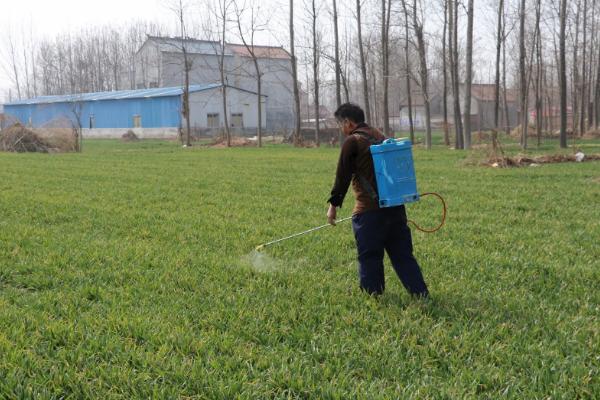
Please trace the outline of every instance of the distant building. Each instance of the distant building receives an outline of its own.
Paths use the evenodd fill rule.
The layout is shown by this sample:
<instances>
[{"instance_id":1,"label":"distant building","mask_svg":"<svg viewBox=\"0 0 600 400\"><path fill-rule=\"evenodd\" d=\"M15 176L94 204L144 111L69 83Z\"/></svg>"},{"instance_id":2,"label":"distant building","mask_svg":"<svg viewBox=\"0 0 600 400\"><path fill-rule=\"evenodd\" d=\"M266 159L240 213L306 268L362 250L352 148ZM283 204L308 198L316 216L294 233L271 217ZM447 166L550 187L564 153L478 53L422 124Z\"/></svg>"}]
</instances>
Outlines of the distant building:
<instances>
[{"instance_id":1,"label":"distant building","mask_svg":"<svg viewBox=\"0 0 600 400\"><path fill-rule=\"evenodd\" d=\"M184 74L183 47L185 47L191 66L189 74L191 84L205 85L221 81L219 65L221 54L220 42L191 39L149 36L136 55L136 89L180 86L184 84ZM283 47L254 46L253 50L257 58L262 77L261 92L266 96L266 129L271 130L290 128L294 125L293 79L291 73L291 56ZM226 43L224 54L224 67L226 84L254 92L258 91L255 67L249 52L244 45Z\"/></svg>"},{"instance_id":2,"label":"distant building","mask_svg":"<svg viewBox=\"0 0 600 400\"><path fill-rule=\"evenodd\" d=\"M186 124L181 114L183 89L179 87L144 89L56 96L45 96L27 100L17 101L5 104L6 116L32 128L72 128L80 125L83 129L85 137L95 137L112 138L119 137L130 128L141 138L169 138L177 136L180 128ZM213 134L223 127L222 102L222 87L219 83L209 85L194 85L190 87L190 112L191 126L196 133ZM228 110L228 121L232 129L241 133L253 133L258 128L258 104L256 92L229 86L226 88L229 105ZM263 127L265 119L265 108L263 107ZM263 103L267 96L262 96Z\"/></svg>"},{"instance_id":3,"label":"distant building","mask_svg":"<svg viewBox=\"0 0 600 400\"><path fill-rule=\"evenodd\" d=\"M392 117L390 122L392 127L397 130L410 130L410 116L412 116L413 127L418 130L422 130L426 129L425 104L423 96L419 91L411 94L411 114L409 111L408 97L406 95L400 102L400 110L398 115Z\"/></svg>"},{"instance_id":4,"label":"distant building","mask_svg":"<svg viewBox=\"0 0 600 400\"><path fill-rule=\"evenodd\" d=\"M471 126L473 131L481 131L494 129L495 88L495 84L472 84L471 93ZM499 125L502 129L507 126L512 129L519 124L518 99L517 101L518 94L516 90L508 89L506 92L506 112L505 112L503 91L501 92L500 99L500 114ZM454 104L453 97L450 92L447 97L448 105L448 117L449 123L454 124L454 114L453 110ZM464 107L465 85L461 83L459 91L459 97L462 114L464 112ZM506 122L505 114L509 114Z\"/></svg>"}]
</instances>

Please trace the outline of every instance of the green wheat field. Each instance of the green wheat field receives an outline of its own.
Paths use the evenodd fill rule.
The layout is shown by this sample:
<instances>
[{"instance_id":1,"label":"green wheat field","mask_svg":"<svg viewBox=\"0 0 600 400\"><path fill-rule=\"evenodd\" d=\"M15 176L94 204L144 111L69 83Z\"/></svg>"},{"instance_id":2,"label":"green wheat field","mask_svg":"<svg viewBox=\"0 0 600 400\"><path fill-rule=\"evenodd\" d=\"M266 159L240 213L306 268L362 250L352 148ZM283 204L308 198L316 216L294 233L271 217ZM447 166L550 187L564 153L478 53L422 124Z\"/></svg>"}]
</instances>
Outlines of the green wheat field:
<instances>
[{"instance_id":1,"label":"green wheat field","mask_svg":"<svg viewBox=\"0 0 600 400\"><path fill-rule=\"evenodd\" d=\"M282 145L254 148L219 149L199 146L183 149L175 142L85 141L83 154L0 154L0 399L130 399L134 398L233 399L594 399L600 395L600 162L569 163L499 170L476 165L484 150L452 151L438 144L429 152L417 146L415 157L420 192L435 191L447 198L449 214L446 226L434 235L412 231L416 254L433 297L426 301L410 299L386 261L387 292L379 299L369 298L358 289L353 233L348 222L267 248L261 255L252 252L256 245L326 223L326 200L333 181L338 148L296 149ZM408 206L409 217L430 228L439 222L441 208L434 198ZM578 143L585 152L600 153L600 141ZM550 140L532 154L557 152L557 143ZM349 195L339 217L350 214L352 199ZM516 154L516 145L508 143L505 149Z\"/></svg>"}]
</instances>

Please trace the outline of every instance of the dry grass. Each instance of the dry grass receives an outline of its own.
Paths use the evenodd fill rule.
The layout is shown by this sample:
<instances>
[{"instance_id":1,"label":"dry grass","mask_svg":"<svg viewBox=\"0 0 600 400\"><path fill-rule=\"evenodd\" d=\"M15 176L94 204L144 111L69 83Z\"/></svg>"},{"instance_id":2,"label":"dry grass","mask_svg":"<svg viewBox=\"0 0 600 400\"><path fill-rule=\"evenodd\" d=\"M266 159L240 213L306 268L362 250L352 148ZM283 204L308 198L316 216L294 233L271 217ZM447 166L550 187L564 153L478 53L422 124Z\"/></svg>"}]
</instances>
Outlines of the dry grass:
<instances>
[{"instance_id":1,"label":"dry grass","mask_svg":"<svg viewBox=\"0 0 600 400\"><path fill-rule=\"evenodd\" d=\"M72 152L77 150L75 138L71 129L63 128L48 128L31 130L18 123L4 130L0 134L0 151L24 153L22 152L42 152L40 153Z\"/></svg>"},{"instance_id":2,"label":"dry grass","mask_svg":"<svg viewBox=\"0 0 600 400\"><path fill-rule=\"evenodd\" d=\"M241 137L232 137L230 141L230 147L251 147L257 144L247 138ZM215 140L211 147L220 148L227 147L227 138L221 137Z\"/></svg>"},{"instance_id":3,"label":"dry grass","mask_svg":"<svg viewBox=\"0 0 600 400\"><path fill-rule=\"evenodd\" d=\"M534 157L523 155L517 155L513 157L506 156L502 157L493 157L483 162L483 165L497 167L516 167L529 166L537 164L550 164L554 163L577 162L575 155L565 154L549 154L551 155L546 155ZM584 160L581 162L600 160L600 154L590 154L585 156Z\"/></svg>"}]
</instances>

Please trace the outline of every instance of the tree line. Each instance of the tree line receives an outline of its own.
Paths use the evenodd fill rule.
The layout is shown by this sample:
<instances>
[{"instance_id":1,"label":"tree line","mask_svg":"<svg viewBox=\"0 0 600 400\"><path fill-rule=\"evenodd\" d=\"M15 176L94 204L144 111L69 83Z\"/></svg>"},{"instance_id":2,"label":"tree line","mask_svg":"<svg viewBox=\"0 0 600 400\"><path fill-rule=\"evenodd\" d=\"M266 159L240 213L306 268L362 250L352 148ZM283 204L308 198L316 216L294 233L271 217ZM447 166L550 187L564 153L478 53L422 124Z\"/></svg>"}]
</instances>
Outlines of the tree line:
<instances>
[{"instance_id":1,"label":"tree line","mask_svg":"<svg viewBox=\"0 0 600 400\"><path fill-rule=\"evenodd\" d=\"M199 38L209 38L223 44L227 41L243 43L255 59L252 48L263 39L277 42L290 52L294 88L295 137L299 138L301 120L313 118L318 139L323 104L333 108L346 101L358 102L364 108L369 122L392 136L391 116L398 117L401 109L408 109L408 129L412 139L416 129L413 108L418 106L424 109L426 148L432 147L432 98L441 98L444 142L458 149L470 148L474 129L471 122L471 84L488 83L494 85L493 134L510 129L507 116L508 93L517 93L522 148L528 148L533 137L539 142L546 132L559 132L561 146L567 146L567 134L581 135L600 126L600 43L597 33L600 15L598 0L489 0L476 3L472 0L273 0L276 7L259 7L249 0L176 1L173 8L179 24L175 27L146 22L135 22L126 27L97 27L39 40L30 35L4 35L3 65L12 82L11 97L15 99L46 95L114 90L135 88L136 77L143 73L144 63L135 62L136 53L148 36L172 35L186 37L191 30ZM182 12L198 4L213 11L210 18L200 21ZM260 72L256 63L257 88L260 93ZM274 13L267 8L288 11ZM190 68L185 61L182 68Z\"/></svg>"}]
</instances>

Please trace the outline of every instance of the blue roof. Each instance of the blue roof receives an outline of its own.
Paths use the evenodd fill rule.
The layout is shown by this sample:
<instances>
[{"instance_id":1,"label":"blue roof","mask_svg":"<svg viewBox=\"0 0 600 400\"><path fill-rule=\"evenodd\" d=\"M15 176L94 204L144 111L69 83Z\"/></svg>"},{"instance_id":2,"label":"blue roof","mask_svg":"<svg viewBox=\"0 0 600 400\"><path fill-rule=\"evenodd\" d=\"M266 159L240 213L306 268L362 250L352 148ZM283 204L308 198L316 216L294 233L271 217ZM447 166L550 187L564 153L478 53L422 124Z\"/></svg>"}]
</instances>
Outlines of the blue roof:
<instances>
[{"instance_id":1,"label":"blue roof","mask_svg":"<svg viewBox=\"0 0 600 400\"><path fill-rule=\"evenodd\" d=\"M44 96L7 103L4 105L29 105L36 104L63 103L87 101L114 100L165 97L178 96L183 94L183 87L169 87L165 88L159 88L102 92L64 95ZM190 85L190 92L197 92L221 87L221 83L212 83L214 84L194 85Z\"/></svg>"}]
</instances>

